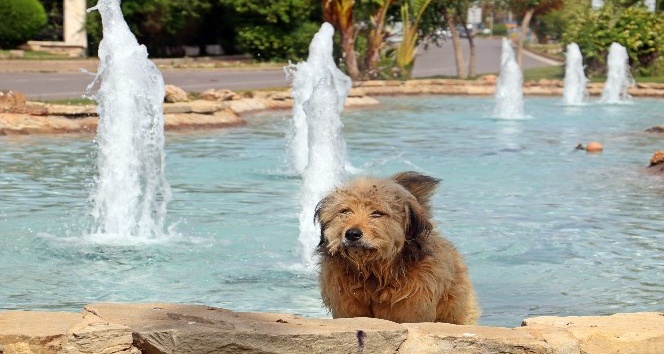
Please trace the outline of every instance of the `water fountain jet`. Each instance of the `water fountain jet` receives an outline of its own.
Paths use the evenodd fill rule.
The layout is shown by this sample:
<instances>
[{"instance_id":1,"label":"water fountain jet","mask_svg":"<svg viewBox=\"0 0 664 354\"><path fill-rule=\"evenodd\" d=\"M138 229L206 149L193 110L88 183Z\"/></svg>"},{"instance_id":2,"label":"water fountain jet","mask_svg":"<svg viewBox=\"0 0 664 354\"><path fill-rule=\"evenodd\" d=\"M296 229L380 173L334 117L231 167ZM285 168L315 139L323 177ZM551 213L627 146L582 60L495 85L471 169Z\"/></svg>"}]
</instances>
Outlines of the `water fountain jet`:
<instances>
[{"instance_id":1,"label":"water fountain jet","mask_svg":"<svg viewBox=\"0 0 664 354\"><path fill-rule=\"evenodd\" d=\"M497 82L495 98L496 98L496 104L494 108L494 116L501 118L514 119L524 118L523 105L523 76L521 70L516 62L514 53L511 43L507 38L503 38L502 45L500 74Z\"/></svg>"},{"instance_id":2,"label":"water fountain jet","mask_svg":"<svg viewBox=\"0 0 664 354\"><path fill-rule=\"evenodd\" d=\"M324 23L312 40L307 61L290 67L293 78L292 94L294 98L293 114L295 133L291 142L291 149L294 168L301 169L302 183L299 200L301 211L299 218L300 226L298 254L303 265L310 269L315 265L314 252L320 238L320 231L313 221L315 206L326 194L343 181L348 167L346 145L341 132L342 125L340 117L352 81L336 67L332 54L334 29L329 23Z\"/></svg>"},{"instance_id":3,"label":"water fountain jet","mask_svg":"<svg viewBox=\"0 0 664 354\"><path fill-rule=\"evenodd\" d=\"M112 239L132 238L139 240L148 240L162 237L167 205L171 198L171 190L164 174L165 163L164 142L164 120L162 104L165 91L163 77L155 65L149 60L146 47L139 44L123 18L119 0L99 0L96 6L88 9L100 11L103 27L103 37L99 46L100 63L95 81L90 85L89 90L98 79L101 87L93 96L98 104L99 124L96 138L98 175L95 180L96 184L90 198L94 204L92 214L94 221L92 233Z\"/></svg>"},{"instance_id":4,"label":"water fountain jet","mask_svg":"<svg viewBox=\"0 0 664 354\"><path fill-rule=\"evenodd\" d=\"M631 102L631 96L627 92L628 88L634 84L634 80L630 72L629 58L625 47L615 42L610 45L607 61L608 66L607 73L607 79L602 93L601 102L611 104L622 104Z\"/></svg>"},{"instance_id":5,"label":"water fountain jet","mask_svg":"<svg viewBox=\"0 0 664 354\"><path fill-rule=\"evenodd\" d=\"M332 54L334 30L333 26L324 22L320 29L313 38L309 47L309 54L307 60L296 64L292 64L285 68L292 80L292 96L294 101L293 110L293 129L290 134L289 143L290 162L293 168L297 173L302 174L308 163L308 132L306 115L304 109L304 104L311 96L315 86L325 77L329 76L333 82L337 98L337 102L339 113L343 110L345 101L352 84L351 79L340 70L336 65ZM345 154L345 144L342 148Z\"/></svg>"},{"instance_id":6,"label":"water fountain jet","mask_svg":"<svg viewBox=\"0 0 664 354\"><path fill-rule=\"evenodd\" d=\"M565 73L564 82L563 101L565 105L581 105L586 103L588 95L586 86L588 81L584 73L583 60L579 47L576 43L570 43L567 47Z\"/></svg>"}]
</instances>

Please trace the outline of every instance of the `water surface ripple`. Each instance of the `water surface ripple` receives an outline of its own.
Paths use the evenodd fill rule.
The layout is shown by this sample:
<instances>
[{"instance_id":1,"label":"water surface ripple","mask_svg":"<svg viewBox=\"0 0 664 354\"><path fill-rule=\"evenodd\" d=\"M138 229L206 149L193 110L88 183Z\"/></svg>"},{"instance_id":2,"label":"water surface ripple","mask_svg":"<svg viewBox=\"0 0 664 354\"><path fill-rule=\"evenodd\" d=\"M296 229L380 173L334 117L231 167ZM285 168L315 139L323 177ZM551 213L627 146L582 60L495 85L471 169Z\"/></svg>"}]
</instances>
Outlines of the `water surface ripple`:
<instances>
[{"instance_id":1,"label":"water surface ripple","mask_svg":"<svg viewBox=\"0 0 664 354\"><path fill-rule=\"evenodd\" d=\"M442 179L440 190L433 199L434 215L441 230L464 253L483 308L482 324L517 326L524 317L540 315L592 315L641 311L661 311L664 306L664 179L643 174L652 152L662 148L662 137L643 133L646 128L663 123L664 101L636 100L632 105L564 107L558 99L528 98L524 107L530 119L506 120L492 118L492 100L468 97L389 97L380 108L350 110L344 113L344 134L352 164L367 173L385 176L404 170L416 170ZM88 236L91 225L89 197L95 173L92 136L44 136L0 137L0 309L22 309L78 311L86 303L102 301L159 301L206 304L242 311L290 312L306 316L328 317L319 300L316 275L296 269L300 177L288 169L285 138L290 128L289 111L252 115L247 127L167 135L167 177L174 191L167 218L170 237L147 245L128 238L100 242ZM603 154L588 154L573 147L593 140L604 143Z\"/></svg>"}]
</instances>

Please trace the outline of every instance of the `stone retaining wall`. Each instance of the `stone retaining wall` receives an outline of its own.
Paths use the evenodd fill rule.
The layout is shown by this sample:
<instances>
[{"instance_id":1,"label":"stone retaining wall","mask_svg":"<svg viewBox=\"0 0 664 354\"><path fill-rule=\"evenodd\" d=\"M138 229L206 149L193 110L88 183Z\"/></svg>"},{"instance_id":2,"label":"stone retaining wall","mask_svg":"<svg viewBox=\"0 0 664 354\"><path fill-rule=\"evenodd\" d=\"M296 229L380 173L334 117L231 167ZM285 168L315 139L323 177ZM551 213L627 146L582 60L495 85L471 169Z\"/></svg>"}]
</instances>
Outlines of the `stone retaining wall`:
<instances>
[{"instance_id":1,"label":"stone retaining wall","mask_svg":"<svg viewBox=\"0 0 664 354\"><path fill-rule=\"evenodd\" d=\"M289 91L255 91L240 95L228 90L209 90L202 93L202 99L190 101L183 90L167 85L167 94L164 109L167 130L207 128L237 126L246 124L240 115L251 112L279 109L289 109L294 105ZM19 93L0 92L0 135L29 134L76 133L96 131L97 114L95 105L57 105L26 101L24 96ZM391 95L420 95L425 94L448 95L471 95L492 96L495 91L496 79L495 75L487 75L477 80L435 79L400 81L370 81L356 82L350 92L346 102L346 107L355 107L376 105L380 102L370 96ZM559 80L540 80L524 84L524 95L561 96L564 87ZM664 84L656 84L640 83L629 89L629 93L636 97L653 97L664 98ZM600 95L604 84L593 83L588 85L590 95Z\"/></svg>"},{"instance_id":2,"label":"stone retaining wall","mask_svg":"<svg viewBox=\"0 0 664 354\"><path fill-rule=\"evenodd\" d=\"M189 101L169 102L163 103L163 108L166 130L200 129L239 126L246 124L241 115L247 113L268 110L293 108L293 101L288 91L258 91L249 96L240 96L233 93L227 96L220 96L220 100L200 99ZM13 92L0 92L0 135L54 134L63 133L84 133L95 132L98 122L97 109L95 105L71 105L47 104L36 102L27 102L22 94ZM371 106L379 103L376 99L358 94L350 94L346 102L346 107Z\"/></svg>"},{"instance_id":3,"label":"stone retaining wall","mask_svg":"<svg viewBox=\"0 0 664 354\"><path fill-rule=\"evenodd\" d=\"M148 304L107 304L88 304L80 314L57 312L32 312L14 311L0 312L0 352L4 354L35 354L142 353L155 354L164 353L183 354L214 353L358 353L362 354L379 353L450 353L459 354L470 353L593 354L629 353L648 354L662 353L664 346L664 313L639 313L581 317L537 317L525 320L523 326L514 328L476 326L462 326L439 323L399 324L384 320L365 318L341 319L319 319L303 318L287 314L263 313L239 313L207 306L152 303Z\"/></svg>"}]
</instances>

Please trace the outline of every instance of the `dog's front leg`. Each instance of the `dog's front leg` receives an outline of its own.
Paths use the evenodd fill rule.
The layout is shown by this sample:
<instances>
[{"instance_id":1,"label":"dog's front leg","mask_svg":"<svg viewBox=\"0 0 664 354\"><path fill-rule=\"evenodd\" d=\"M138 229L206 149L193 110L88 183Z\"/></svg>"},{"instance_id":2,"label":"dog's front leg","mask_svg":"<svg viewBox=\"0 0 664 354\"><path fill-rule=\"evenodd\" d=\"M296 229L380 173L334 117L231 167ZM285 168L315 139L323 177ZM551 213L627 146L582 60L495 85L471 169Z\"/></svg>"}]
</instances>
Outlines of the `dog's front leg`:
<instances>
[{"instance_id":1,"label":"dog's front leg","mask_svg":"<svg viewBox=\"0 0 664 354\"><path fill-rule=\"evenodd\" d=\"M324 305L331 311L333 318L366 317L373 317L371 310L371 301L369 296L366 292L362 283L358 282L352 275L347 273L344 268L335 263L323 263L321 266L321 274L320 278L321 294Z\"/></svg>"}]
</instances>

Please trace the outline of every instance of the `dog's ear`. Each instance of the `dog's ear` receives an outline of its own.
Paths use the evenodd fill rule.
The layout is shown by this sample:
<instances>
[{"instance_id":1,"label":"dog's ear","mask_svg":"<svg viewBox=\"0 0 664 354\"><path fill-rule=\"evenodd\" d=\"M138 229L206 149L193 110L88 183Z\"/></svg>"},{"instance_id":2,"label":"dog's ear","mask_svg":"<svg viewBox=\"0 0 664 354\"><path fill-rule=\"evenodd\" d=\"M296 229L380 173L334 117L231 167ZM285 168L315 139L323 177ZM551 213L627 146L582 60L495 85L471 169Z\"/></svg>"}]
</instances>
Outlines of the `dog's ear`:
<instances>
[{"instance_id":1,"label":"dog's ear","mask_svg":"<svg viewBox=\"0 0 664 354\"><path fill-rule=\"evenodd\" d=\"M390 178L402 186L416 198L417 200L425 209L430 210L430 200L434 193L436 188L441 180L411 171L397 173Z\"/></svg>"},{"instance_id":2,"label":"dog's ear","mask_svg":"<svg viewBox=\"0 0 664 354\"><path fill-rule=\"evenodd\" d=\"M318 202L315 208L314 217L314 224L317 223L320 225L321 231L320 237L320 241L317 248L321 248L325 242L324 234L327 223L322 220L322 214L332 200L329 196L324 198Z\"/></svg>"},{"instance_id":3,"label":"dog's ear","mask_svg":"<svg viewBox=\"0 0 664 354\"><path fill-rule=\"evenodd\" d=\"M410 241L416 241L421 238L427 236L433 227L429 219L429 213L420 204L420 203L414 200L410 200L405 203L405 215L406 215L404 228L405 238Z\"/></svg>"}]
</instances>

